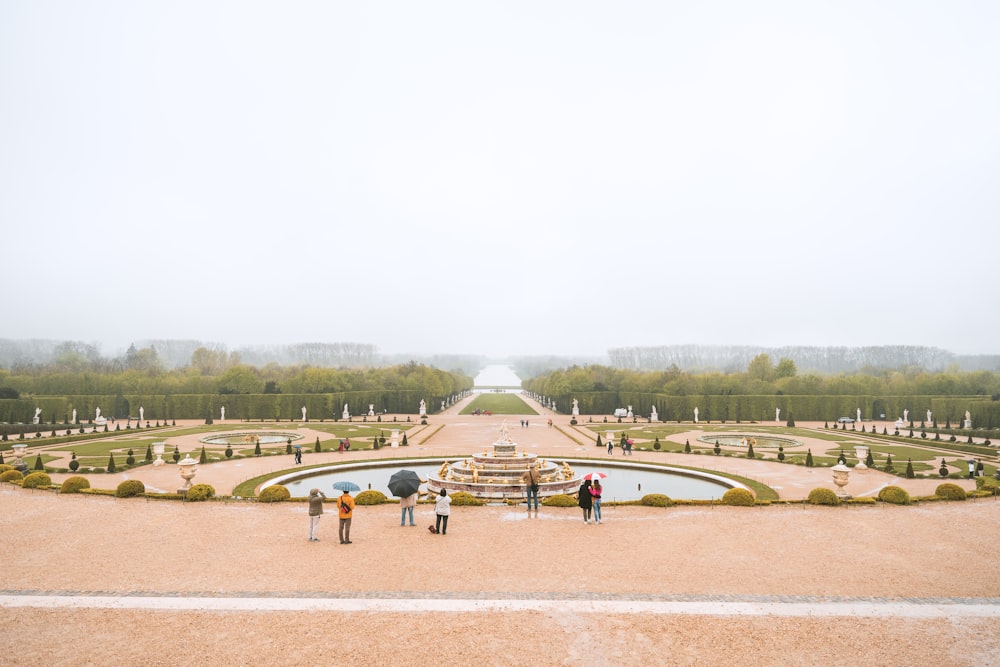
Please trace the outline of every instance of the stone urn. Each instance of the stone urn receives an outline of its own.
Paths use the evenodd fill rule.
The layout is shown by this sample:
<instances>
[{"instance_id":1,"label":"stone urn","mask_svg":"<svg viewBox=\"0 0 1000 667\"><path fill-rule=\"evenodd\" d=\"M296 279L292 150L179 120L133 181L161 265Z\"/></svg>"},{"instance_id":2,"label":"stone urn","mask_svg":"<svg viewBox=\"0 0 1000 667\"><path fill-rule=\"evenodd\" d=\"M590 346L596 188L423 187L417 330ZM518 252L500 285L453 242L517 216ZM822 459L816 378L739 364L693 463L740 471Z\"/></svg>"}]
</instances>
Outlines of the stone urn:
<instances>
[{"instance_id":1,"label":"stone urn","mask_svg":"<svg viewBox=\"0 0 1000 667\"><path fill-rule=\"evenodd\" d=\"M399 430L394 428L391 432L391 447L395 448L399 447Z\"/></svg>"},{"instance_id":2,"label":"stone urn","mask_svg":"<svg viewBox=\"0 0 1000 667\"><path fill-rule=\"evenodd\" d=\"M165 442L162 441L158 442L154 442L152 446L153 452L156 456L156 458L152 463L154 469L158 469L164 465L164 462L162 458L165 448Z\"/></svg>"},{"instance_id":3,"label":"stone urn","mask_svg":"<svg viewBox=\"0 0 1000 667\"><path fill-rule=\"evenodd\" d=\"M842 498L847 497L844 487L848 484L849 478L850 468L843 464L837 464L831 468L833 475L833 482L838 488L838 495Z\"/></svg>"},{"instance_id":4,"label":"stone urn","mask_svg":"<svg viewBox=\"0 0 1000 667\"><path fill-rule=\"evenodd\" d=\"M27 463L23 461L24 456L26 455L27 445L23 443L17 443L12 445L13 453L16 461L13 464L14 469L26 474L28 469Z\"/></svg>"},{"instance_id":5,"label":"stone urn","mask_svg":"<svg viewBox=\"0 0 1000 667\"><path fill-rule=\"evenodd\" d=\"M183 459L178 462L181 477L184 481L184 485L176 493L184 495L192 486L191 481L196 474L198 461L187 454Z\"/></svg>"},{"instance_id":6,"label":"stone urn","mask_svg":"<svg viewBox=\"0 0 1000 667\"><path fill-rule=\"evenodd\" d=\"M860 471L867 469L866 461L869 453L869 446L857 445L854 448L858 462L855 466L855 469Z\"/></svg>"}]
</instances>

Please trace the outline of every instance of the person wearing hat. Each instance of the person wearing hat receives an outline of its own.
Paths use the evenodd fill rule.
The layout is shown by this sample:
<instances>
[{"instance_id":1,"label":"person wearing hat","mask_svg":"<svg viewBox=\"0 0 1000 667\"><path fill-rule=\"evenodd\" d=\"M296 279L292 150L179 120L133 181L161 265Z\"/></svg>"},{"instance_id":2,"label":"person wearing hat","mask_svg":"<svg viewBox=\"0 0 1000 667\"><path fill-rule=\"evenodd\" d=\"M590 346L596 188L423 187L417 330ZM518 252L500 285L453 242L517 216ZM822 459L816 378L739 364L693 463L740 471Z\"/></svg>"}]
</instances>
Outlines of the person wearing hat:
<instances>
[{"instance_id":1,"label":"person wearing hat","mask_svg":"<svg viewBox=\"0 0 1000 667\"><path fill-rule=\"evenodd\" d=\"M527 510L531 511L532 498L534 498L534 508L537 513L538 509L538 495L540 479L540 473L538 469L537 461L533 461L528 469L522 476L521 481L526 484Z\"/></svg>"},{"instance_id":2,"label":"person wearing hat","mask_svg":"<svg viewBox=\"0 0 1000 667\"><path fill-rule=\"evenodd\" d=\"M311 489L308 501L309 505L308 512L310 521L309 530L309 541L318 541L317 532L319 521L323 512L323 501L326 497L318 488Z\"/></svg>"}]
</instances>

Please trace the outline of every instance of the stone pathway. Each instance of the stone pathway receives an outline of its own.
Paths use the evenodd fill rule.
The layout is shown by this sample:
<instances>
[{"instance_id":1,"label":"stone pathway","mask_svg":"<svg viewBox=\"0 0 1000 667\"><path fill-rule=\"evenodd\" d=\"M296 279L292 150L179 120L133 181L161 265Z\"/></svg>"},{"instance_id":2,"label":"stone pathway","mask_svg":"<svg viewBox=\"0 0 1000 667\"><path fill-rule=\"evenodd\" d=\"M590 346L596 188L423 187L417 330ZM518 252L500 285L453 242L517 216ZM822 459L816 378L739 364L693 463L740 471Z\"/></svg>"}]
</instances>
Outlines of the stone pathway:
<instances>
[{"instance_id":1,"label":"stone pathway","mask_svg":"<svg viewBox=\"0 0 1000 667\"><path fill-rule=\"evenodd\" d=\"M127 594L95 591L76 591L0 590L0 608L67 608L217 611L354 611L389 612L557 611L563 613L665 614L691 616L869 617L930 618L1000 618L1000 598L916 598L754 595L671 595L592 593L538 593L371 591L363 595L304 591L274 592L263 595L259 592L233 592L223 596L210 592L134 591Z\"/></svg>"}]
</instances>

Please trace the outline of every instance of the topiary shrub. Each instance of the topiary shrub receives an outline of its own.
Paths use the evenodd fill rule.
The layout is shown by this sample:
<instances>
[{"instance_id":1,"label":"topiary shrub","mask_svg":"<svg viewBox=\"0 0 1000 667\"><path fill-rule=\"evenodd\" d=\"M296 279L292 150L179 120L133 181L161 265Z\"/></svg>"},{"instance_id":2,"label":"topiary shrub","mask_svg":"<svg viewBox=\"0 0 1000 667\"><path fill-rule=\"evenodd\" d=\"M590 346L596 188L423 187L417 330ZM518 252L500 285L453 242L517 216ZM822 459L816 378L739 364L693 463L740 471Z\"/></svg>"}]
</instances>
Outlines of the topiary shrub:
<instances>
[{"instance_id":1,"label":"topiary shrub","mask_svg":"<svg viewBox=\"0 0 1000 667\"><path fill-rule=\"evenodd\" d=\"M755 499L752 493L746 489L738 488L733 488L726 491L722 498L722 503L726 505L735 506L753 506L755 503Z\"/></svg>"},{"instance_id":2,"label":"topiary shrub","mask_svg":"<svg viewBox=\"0 0 1000 667\"><path fill-rule=\"evenodd\" d=\"M452 506L481 506L486 504L486 500L478 498L469 493L460 491L449 494L452 499Z\"/></svg>"},{"instance_id":3,"label":"topiary shrub","mask_svg":"<svg viewBox=\"0 0 1000 667\"><path fill-rule=\"evenodd\" d=\"M38 454L34 463L33 470L38 471L44 471L44 464L42 458L40 454Z\"/></svg>"},{"instance_id":4,"label":"topiary shrub","mask_svg":"<svg viewBox=\"0 0 1000 667\"><path fill-rule=\"evenodd\" d=\"M684 453L691 453L691 447L688 439L687 441L686 439L684 449Z\"/></svg>"},{"instance_id":5,"label":"topiary shrub","mask_svg":"<svg viewBox=\"0 0 1000 667\"><path fill-rule=\"evenodd\" d=\"M551 496L544 498L541 503L543 506L550 507L577 507L578 503L575 497L565 494L556 494Z\"/></svg>"},{"instance_id":6,"label":"topiary shrub","mask_svg":"<svg viewBox=\"0 0 1000 667\"><path fill-rule=\"evenodd\" d=\"M262 490L258 497L258 502L280 502L289 500L291 496L289 490L283 485L278 484L276 485L269 486Z\"/></svg>"},{"instance_id":7,"label":"topiary shrub","mask_svg":"<svg viewBox=\"0 0 1000 667\"><path fill-rule=\"evenodd\" d=\"M644 506L659 507L671 507L674 503L671 498L663 494L657 494L647 494L642 497L639 503Z\"/></svg>"},{"instance_id":8,"label":"topiary shrub","mask_svg":"<svg viewBox=\"0 0 1000 667\"><path fill-rule=\"evenodd\" d=\"M944 483L937 486L934 494L947 500L964 501L967 497L966 491L961 487L953 483Z\"/></svg>"},{"instance_id":9,"label":"topiary shrub","mask_svg":"<svg viewBox=\"0 0 1000 667\"><path fill-rule=\"evenodd\" d=\"M835 506L839 504L839 500L836 495L832 490L825 488L815 488L808 494L807 501L809 504Z\"/></svg>"},{"instance_id":10,"label":"topiary shrub","mask_svg":"<svg viewBox=\"0 0 1000 667\"><path fill-rule=\"evenodd\" d=\"M657 436L654 441L653 448L654 450L659 451L661 448L661 444L659 440L658 436Z\"/></svg>"},{"instance_id":11,"label":"topiary shrub","mask_svg":"<svg viewBox=\"0 0 1000 667\"><path fill-rule=\"evenodd\" d=\"M133 449L130 448L127 453L126 464L130 466L135 464L135 458Z\"/></svg>"},{"instance_id":12,"label":"topiary shrub","mask_svg":"<svg viewBox=\"0 0 1000 667\"><path fill-rule=\"evenodd\" d=\"M199 463L202 464L206 464L208 461L206 450L204 446L201 448L201 452L199 458Z\"/></svg>"},{"instance_id":13,"label":"topiary shrub","mask_svg":"<svg viewBox=\"0 0 1000 667\"><path fill-rule=\"evenodd\" d=\"M113 452L109 454L109 461L107 467L107 471L110 473L116 473L116 463L114 457Z\"/></svg>"},{"instance_id":14,"label":"topiary shrub","mask_svg":"<svg viewBox=\"0 0 1000 667\"><path fill-rule=\"evenodd\" d=\"M357 494L355 501L355 505L380 505L388 502L387 498L381 491L375 490L366 490ZM453 499L453 504L456 504L454 498Z\"/></svg>"},{"instance_id":15,"label":"topiary shrub","mask_svg":"<svg viewBox=\"0 0 1000 667\"><path fill-rule=\"evenodd\" d=\"M69 469L74 472L78 470L80 466L80 464L74 451L71 456L71 459L69 463Z\"/></svg>"},{"instance_id":16,"label":"topiary shrub","mask_svg":"<svg viewBox=\"0 0 1000 667\"><path fill-rule=\"evenodd\" d=\"M37 471L29 474L22 480L22 488L46 488L52 485L52 481L49 475L44 472Z\"/></svg>"},{"instance_id":17,"label":"topiary shrub","mask_svg":"<svg viewBox=\"0 0 1000 667\"><path fill-rule=\"evenodd\" d=\"M91 486L88 480L82 476L71 476L62 482L60 489L60 493L77 493L82 489L87 489Z\"/></svg>"},{"instance_id":18,"label":"topiary shrub","mask_svg":"<svg viewBox=\"0 0 1000 667\"><path fill-rule=\"evenodd\" d=\"M215 490L210 484L196 484L187 490L185 497L187 501L191 501L193 502L209 500L215 496Z\"/></svg>"},{"instance_id":19,"label":"topiary shrub","mask_svg":"<svg viewBox=\"0 0 1000 667\"><path fill-rule=\"evenodd\" d=\"M15 469L0 472L0 482L20 482L23 478L23 474L19 471Z\"/></svg>"},{"instance_id":20,"label":"topiary shrub","mask_svg":"<svg viewBox=\"0 0 1000 667\"><path fill-rule=\"evenodd\" d=\"M145 488L143 482L134 479L121 482L116 489L115 496L119 498L125 498L138 496L145 493Z\"/></svg>"},{"instance_id":21,"label":"topiary shrub","mask_svg":"<svg viewBox=\"0 0 1000 667\"><path fill-rule=\"evenodd\" d=\"M0 474L7 471L11 470L15 470L15 468L11 465L4 463L0 463Z\"/></svg>"},{"instance_id":22,"label":"topiary shrub","mask_svg":"<svg viewBox=\"0 0 1000 667\"><path fill-rule=\"evenodd\" d=\"M227 445L227 447L225 451L225 456L227 459L232 457L233 455L233 451L230 445Z\"/></svg>"},{"instance_id":23,"label":"topiary shrub","mask_svg":"<svg viewBox=\"0 0 1000 667\"><path fill-rule=\"evenodd\" d=\"M878 500L891 504L906 505L911 502L910 496L906 490L894 485L890 485L881 489L878 495Z\"/></svg>"},{"instance_id":24,"label":"topiary shrub","mask_svg":"<svg viewBox=\"0 0 1000 667\"><path fill-rule=\"evenodd\" d=\"M813 467L814 463L813 458L811 453L811 449L807 449L807 454L804 465L807 467Z\"/></svg>"},{"instance_id":25,"label":"topiary shrub","mask_svg":"<svg viewBox=\"0 0 1000 667\"><path fill-rule=\"evenodd\" d=\"M915 479L915 474L912 463L912 459L908 459L907 466L905 472L905 478L910 479Z\"/></svg>"}]
</instances>

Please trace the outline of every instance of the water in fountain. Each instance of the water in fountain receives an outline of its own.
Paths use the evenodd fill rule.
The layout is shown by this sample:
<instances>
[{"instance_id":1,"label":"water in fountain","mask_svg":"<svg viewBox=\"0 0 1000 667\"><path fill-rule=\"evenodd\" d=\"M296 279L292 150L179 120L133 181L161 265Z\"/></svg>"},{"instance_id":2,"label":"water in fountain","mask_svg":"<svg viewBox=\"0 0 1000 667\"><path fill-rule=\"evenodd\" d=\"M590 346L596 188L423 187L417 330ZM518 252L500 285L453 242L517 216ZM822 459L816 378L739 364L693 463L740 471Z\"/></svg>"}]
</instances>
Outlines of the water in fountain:
<instances>
[{"instance_id":1,"label":"water in fountain","mask_svg":"<svg viewBox=\"0 0 1000 667\"><path fill-rule=\"evenodd\" d=\"M468 492L478 498L490 500L504 500L511 497L523 497L526 492L526 485L521 479L533 464L537 465L540 476L539 496L545 497L564 493L574 495L582 481L566 462L557 462L540 458L535 454L519 452L512 439L506 422L503 422L498 440L493 443L492 451L484 451L454 463L444 462L436 475L429 475L427 487L430 492L437 493L446 488L451 493L458 491Z\"/></svg>"}]
</instances>

